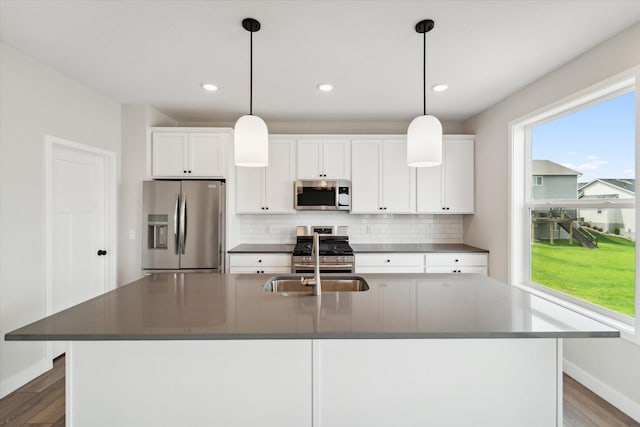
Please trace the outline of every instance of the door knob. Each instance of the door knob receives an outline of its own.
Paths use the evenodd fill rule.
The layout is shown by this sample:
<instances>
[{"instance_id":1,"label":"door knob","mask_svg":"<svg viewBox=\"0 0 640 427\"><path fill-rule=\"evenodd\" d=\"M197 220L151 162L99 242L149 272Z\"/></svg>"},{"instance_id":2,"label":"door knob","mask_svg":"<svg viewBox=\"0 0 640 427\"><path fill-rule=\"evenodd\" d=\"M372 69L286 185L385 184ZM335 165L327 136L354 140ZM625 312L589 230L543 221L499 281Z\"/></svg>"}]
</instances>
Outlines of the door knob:
<instances>
[{"instance_id":1,"label":"door knob","mask_svg":"<svg viewBox=\"0 0 640 427\"><path fill-rule=\"evenodd\" d=\"M107 251L105 250L98 250L97 255L99 256L103 256L107 254Z\"/></svg>"}]
</instances>

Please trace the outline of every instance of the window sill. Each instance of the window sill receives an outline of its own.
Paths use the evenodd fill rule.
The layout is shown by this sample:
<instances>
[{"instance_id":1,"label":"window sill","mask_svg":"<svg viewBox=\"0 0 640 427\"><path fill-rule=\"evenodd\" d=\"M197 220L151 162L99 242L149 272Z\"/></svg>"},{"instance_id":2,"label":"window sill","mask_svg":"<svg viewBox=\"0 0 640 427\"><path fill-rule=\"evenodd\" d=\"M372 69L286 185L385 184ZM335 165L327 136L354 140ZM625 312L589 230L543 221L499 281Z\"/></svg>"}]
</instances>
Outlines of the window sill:
<instances>
[{"instance_id":1,"label":"window sill","mask_svg":"<svg viewBox=\"0 0 640 427\"><path fill-rule=\"evenodd\" d=\"M636 327L603 314L553 295L535 287L525 284L512 284L517 287L527 292L554 303L595 320L599 321L609 326L619 330L621 338L625 339L635 344L640 346L640 337L636 333Z\"/></svg>"}]
</instances>

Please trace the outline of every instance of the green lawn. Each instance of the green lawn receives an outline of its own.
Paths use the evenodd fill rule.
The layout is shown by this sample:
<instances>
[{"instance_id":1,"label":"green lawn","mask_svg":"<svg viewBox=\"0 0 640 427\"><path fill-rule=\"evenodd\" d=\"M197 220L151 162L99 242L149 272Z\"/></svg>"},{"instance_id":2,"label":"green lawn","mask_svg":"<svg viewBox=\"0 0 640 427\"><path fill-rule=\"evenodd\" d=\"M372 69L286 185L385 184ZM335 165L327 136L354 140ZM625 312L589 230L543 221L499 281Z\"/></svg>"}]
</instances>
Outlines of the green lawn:
<instances>
[{"instance_id":1,"label":"green lawn","mask_svg":"<svg viewBox=\"0 0 640 427\"><path fill-rule=\"evenodd\" d=\"M635 243L625 239L596 232L591 232L598 237L598 248L590 249L582 247L579 243L569 244L568 240L556 240L553 245L546 241L535 241L532 246L532 281L630 316L634 316Z\"/></svg>"}]
</instances>

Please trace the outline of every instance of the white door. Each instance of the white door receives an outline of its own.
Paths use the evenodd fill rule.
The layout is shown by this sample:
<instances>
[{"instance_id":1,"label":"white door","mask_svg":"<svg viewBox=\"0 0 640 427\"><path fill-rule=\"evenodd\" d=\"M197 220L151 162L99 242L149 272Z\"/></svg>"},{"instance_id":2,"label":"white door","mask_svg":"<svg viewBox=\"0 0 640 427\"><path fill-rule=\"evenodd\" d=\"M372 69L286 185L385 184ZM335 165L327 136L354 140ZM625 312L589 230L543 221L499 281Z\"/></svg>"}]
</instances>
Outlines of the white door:
<instances>
[{"instance_id":1,"label":"white door","mask_svg":"<svg viewBox=\"0 0 640 427\"><path fill-rule=\"evenodd\" d=\"M326 177L330 179L350 180L351 176L350 141L348 140L326 140L323 144L322 156L323 170Z\"/></svg>"},{"instance_id":2,"label":"white door","mask_svg":"<svg viewBox=\"0 0 640 427\"><path fill-rule=\"evenodd\" d=\"M309 139L311 140L300 139L297 144L297 178L301 180L315 180L322 179L322 174L323 174L321 162L322 140Z\"/></svg>"},{"instance_id":3,"label":"white door","mask_svg":"<svg viewBox=\"0 0 640 427\"><path fill-rule=\"evenodd\" d=\"M352 213L381 213L380 192L381 170L380 166L382 153L381 154L382 146L379 141L371 140L352 141Z\"/></svg>"},{"instance_id":4,"label":"white door","mask_svg":"<svg viewBox=\"0 0 640 427\"><path fill-rule=\"evenodd\" d=\"M474 213L474 140L450 140L445 145L446 152L445 157L446 163L444 177L444 194L447 211L453 213Z\"/></svg>"},{"instance_id":5,"label":"white door","mask_svg":"<svg viewBox=\"0 0 640 427\"><path fill-rule=\"evenodd\" d=\"M283 139L285 140L270 141L269 146L269 160L270 164L266 171L267 178L266 187L266 213L295 213L293 197L294 198L295 156L295 140Z\"/></svg>"},{"instance_id":6,"label":"white door","mask_svg":"<svg viewBox=\"0 0 640 427\"><path fill-rule=\"evenodd\" d=\"M384 213L415 213L415 168L411 168L407 166L407 143L403 140L398 141L385 141L383 145L383 165L382 174L383 178L382 185L383 202L382 204Z\"/></svg>"},{"instance_id":7,"label":"white door","mask_svg":"<svg viewBox=\"0 0 640 427\"><path fill-rule=\"evenodd\" d=\"M51 148L48 195L49 205L47 239L49 267L47 309L47 314L52 314L101 294L113 287L112 260L115 255L110 230L111 186L110 159L103 154L80 149L76 146L70 146L53 142ZM64 352L64 343L56 343L53 349L55 357Z\"/></svg>"}]
</instances>

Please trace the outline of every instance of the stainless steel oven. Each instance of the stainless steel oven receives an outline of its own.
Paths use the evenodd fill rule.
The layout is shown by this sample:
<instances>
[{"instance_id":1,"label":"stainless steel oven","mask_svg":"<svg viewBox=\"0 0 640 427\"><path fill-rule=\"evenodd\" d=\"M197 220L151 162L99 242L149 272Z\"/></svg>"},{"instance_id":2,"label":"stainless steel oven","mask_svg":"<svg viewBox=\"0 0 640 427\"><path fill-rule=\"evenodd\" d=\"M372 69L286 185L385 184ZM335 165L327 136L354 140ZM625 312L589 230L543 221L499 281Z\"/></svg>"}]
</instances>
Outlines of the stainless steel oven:
<instances>
[{"instance_id":1,"label":"stainless steel oven","mask_svg":"<svg viewBox=\"0 0 640 427\"><path fill-rule=\"evenodd\" d=\"M321 273L337 273L350 274L354 273L354 268L353 255L349 256L320 256L320 262L319 266ZM296 274L302 274L306 273L313 274L315 266L313 259L313 257L301 256L293 256L292 261L292 272Z\"/></svg>"},{"instance_id":2,"label":"stainless steel oven","mask_svg":"<svg viewBox=\"0 0 640 427\"><path fill-rule=\"evenodd\" d=\"M296 210L350 210L350 181L321 180L303 180L294 182L294 206Z\"/></svg>"},{"instance_id":3,"label":"stainless steel oven","mask_svg":"<svg viewBox=\"0 0 640 427\"><path fill-rule=\"evenodd\" d=\"M313 232L318 232L320 241L319 246L319 266L321 273L334 273L351 274L355 272L354 264L355 260L353 249L349 246L348 239L348 226L298 226L296 230L297 240L292 256L292 272L295 274L314 273L315 263L315 257L311 256L312 248Z\"/></svg>"}]
</instances>

